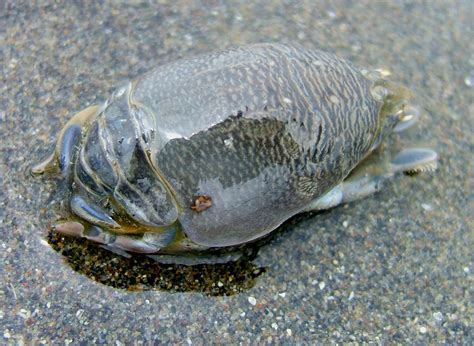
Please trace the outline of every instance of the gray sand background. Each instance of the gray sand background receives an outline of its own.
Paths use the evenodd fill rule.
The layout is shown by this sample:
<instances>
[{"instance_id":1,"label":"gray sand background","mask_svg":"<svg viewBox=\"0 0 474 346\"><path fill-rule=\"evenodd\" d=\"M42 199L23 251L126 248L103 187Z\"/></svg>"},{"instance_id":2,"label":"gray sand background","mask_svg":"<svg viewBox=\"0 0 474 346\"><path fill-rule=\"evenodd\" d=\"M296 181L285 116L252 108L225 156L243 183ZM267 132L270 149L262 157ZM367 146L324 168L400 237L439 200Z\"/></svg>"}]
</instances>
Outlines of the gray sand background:
<instances>
[{"instance_id":1,"label":"gray sand background","mask_svg":"<svg viewBox=\"0 0 474 346\"><path fill-rule=\"evenodd\" d=\"M322 342L472 343L473 315L473 217L474 9L473 1L364 1L181 1L173 2L107 1L95 5L70 2L32 5L28 2L4 1L0 4L1 91L0 96L0 343L103 343L119 345L133 343L267 343L284 344ZM114 87L154 66L185 56L253 42L296 43L333 52L361 66L389 68L396 79L413 89L423 110L418 126L392 138L393 148L419 143L436 149L441 156L439 171L414 177L398 176L387 184L383 192L361 201L317 214L292 219L261 249L254 260L227 268L142 267L118 260L79 242L48 238L48 226L56 217L50 201L57 181L30 178L27 167L46 154L60 128L73 113L89 105L103 101ZM81 267L108 267L101 275L81 272ZM138 281L137 272L151 270ZM154 276L154 283L146 285L147 275Z\"/></svg>"}]
</instances>

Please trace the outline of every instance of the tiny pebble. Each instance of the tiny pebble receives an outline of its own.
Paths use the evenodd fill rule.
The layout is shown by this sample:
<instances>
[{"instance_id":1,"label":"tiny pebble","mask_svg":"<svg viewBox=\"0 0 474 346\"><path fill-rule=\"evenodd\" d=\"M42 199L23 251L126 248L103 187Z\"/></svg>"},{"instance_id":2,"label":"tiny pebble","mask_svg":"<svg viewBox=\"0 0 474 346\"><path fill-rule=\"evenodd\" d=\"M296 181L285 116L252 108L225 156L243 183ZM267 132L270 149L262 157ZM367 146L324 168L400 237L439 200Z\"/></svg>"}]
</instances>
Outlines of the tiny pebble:
<instances>
[{"instance_id":1,"label":"tiny pebble","mask_svg":"<svg viewBox=\"0 0 474 346\"><path fill-rule=\"evenodd\" d=\"M218 287L223 287L224 286L222 282L219 281L217 284Z\"/></svg>"},{"instance_id":2,"label":"tiny pebble","mask_svg":"<svg viewBox=\"0 0 474 346\"><path fill-rule=\"evenodd\" d=\"M319 284L320 291L321 290L323 290L324 289L326 285L324 281L321 281Z\"/></svg>"},{"instance_id":3,"label":"tiny pebble","mask_svg":"<svg viewBox=\"0 0 474 346\"><path fill-rule=\"evenodd\" d=\"M272 322L272 328L276 330L278 329L278 324L274 322L273 324Z\"/></svg>"},{"instance_id":4,"label":"tiny pebble","mask_svg":"<svg viewBox=\"0 0 474 346\"><path fill-rule=\"evenodd\" d=\"M9 64L8 66L12 69L15 68L18 62L16 59L12 59Z\"/></svg>"},{"instance_id":5,"label":"tiny pebble","mask_svg":"<svg viewBox=\"0 0 474 346\"><path fill-rule=\"evenodd\" d=\"M470 272L470 268L468 267L464 267L463 269L464 273L469 274Z\"/></svg>"},{"instance_id":6,"label":"tiny pebble","mask_svg":"<svg viewBox=\"0 0 474 346\"><path fill-rule=\"evenodd\" d=\"M437 322L441 322L443 319L443 315L442 313L438 311L438 312L433 313L433 317Z\"/></svg>"},{"instance_id":7,"label":"tiny pebble","mask_svg":"<svg viewBox=\"0 0 474 346\"><path fill-rule=\"evenodd\" d=\"M421 206L424 210L428 211L432 211L433 210L433 206L429 204L423 203L422 202Z\"/></svg>"},{"instance_id":8,"label":"tiny pebble","mask_svg":"<svg viewBox=\"0 0 474 346\"><path fill-rule=\"evenodd\" d=\"M9 339L11 336L10 332L7 330L5 331L4 332L3 337L7 339Z\"/></svg>"},{"instance_id":9,"label":"tiny pebble","mask_svg":"<svg viewBox=\"0 0 474 346\"><path fill-rule=\"evenodd\" d=\"M336 12L332 11L333 10L329 10L325 13L327 13L328 17L332 18L336 18L337 16Z\"/></svg>"},{"instance_id":10,"label":"tiny pebble","mask_svg":"<svg viewBox=\"0 0 474 346\"><path fill-rule=\"evenodd\" d=\"M255 298L251 296L249 298L248 296L248 301L251 305L255 306L257 302Z\"/></svg>"},{"instance_id":11,"label":"tiny pebble","mask_svg":"<svg viewBox=\"0 0 474 346\"><path fill-rule=\"evenodd\" d=\"M78 319L82 319L81 318L84 313L84 310L83 309L79 309L78 311L77 309L76 316Z\"/></svg>"},{"instance_id":12,"label":"tiny pebble","mask_svg":"<svg viewBox=\"0 0 474 346\"><path fill-rule=\"evenodd\" d=\"M419 329L419 331L421 334L425 334L427 332L427 328L423 326L422 325Z\"/></svg>"},{"instance_id":13,"label":"tiny pebble","mask_svg":"<svg viewBox=\"0 0 474 346\"><path fill-rule=\"evenodd\" d=\"M349 221L343 221L342 225L343 225L344 228L347 228L349 223L347 222Z\"/></svg>"},{"instance_id":14,"label":"tiny pebble","mask_svg":"<svg viewBox=\"0 0 474 346\"><path fill-rule=\"evenodd\" d=\"M473 87L474 85L474 75L471 75L467 76L464 80L465 85L469 87Z\"/></svg>"},{"instance_id":15,"label":"tiny pebble","mask_svg":"<svg viewBox=\"0 0 474 346\"><path fill-rule=\"evenodd\" d=\"M453 314L449 314L448 316L450 321L457 321L458 319L458 315L454 313Z\"/></svg>"},{"instance_id":16,"label":"tiny pebble","mask_svg":"<svg viewBox=\"0 0 474 346\"><path fill-rule=\"evenodd\" d=\"M25 319L29 317L30 316L30 312L29 311L24 309L20 309L18 313L19 316Z\"/></svg>"},{"instance_id":17,"label":"tiny pebble","mask_svg":"<svg viewBox=\"0 0 474 346\"><path fill-rule=\"evenodd\" d=\"M290 329L286 329L286 332L288 336L292 336L292 330Z\"/></svg>"},{"instance_id":18,"label":"tiny pebble","mask_svg":"<svg viewBox=\"0 0 474 346\"><path fill-rule=\"evenodd\" d=\"M279 296L283 298L286 296L286 292L282 292L278 294L280 295Z\"/></svg>"}]
</instances>

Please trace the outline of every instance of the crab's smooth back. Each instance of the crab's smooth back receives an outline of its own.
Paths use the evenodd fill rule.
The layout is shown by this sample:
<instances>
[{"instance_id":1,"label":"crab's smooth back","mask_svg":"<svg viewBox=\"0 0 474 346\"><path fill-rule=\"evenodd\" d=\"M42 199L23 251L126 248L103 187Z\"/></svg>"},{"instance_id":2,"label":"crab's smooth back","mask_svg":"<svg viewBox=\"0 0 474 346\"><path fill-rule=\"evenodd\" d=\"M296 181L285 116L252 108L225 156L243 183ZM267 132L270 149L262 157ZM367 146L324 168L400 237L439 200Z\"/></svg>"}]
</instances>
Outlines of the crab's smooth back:
<instances>
[{"instance_id":1,"label":"crab's smooth back","mask_svg":"<svg viewBox=\"0 0 474 346\"><path fill-rule=\"evenodd\" d=\"M132 102L147 112L157 125L151 148L154 166L159 168L176 193L177 202L184 207L179 219L186 233L196 243L211 246L223 246L241 243L257 238L274 229L286 219L299 211L308 203L342 180L371 148L377 132L379 110L382 103L374 99L370 90L373 83L367 79L351 64L330 54L273 44L260 44L182 60L157 68L138 80L131 96ZM199 196L210 196L213 206L198 214L188 207Z\"/></svg>"}]
</instances>

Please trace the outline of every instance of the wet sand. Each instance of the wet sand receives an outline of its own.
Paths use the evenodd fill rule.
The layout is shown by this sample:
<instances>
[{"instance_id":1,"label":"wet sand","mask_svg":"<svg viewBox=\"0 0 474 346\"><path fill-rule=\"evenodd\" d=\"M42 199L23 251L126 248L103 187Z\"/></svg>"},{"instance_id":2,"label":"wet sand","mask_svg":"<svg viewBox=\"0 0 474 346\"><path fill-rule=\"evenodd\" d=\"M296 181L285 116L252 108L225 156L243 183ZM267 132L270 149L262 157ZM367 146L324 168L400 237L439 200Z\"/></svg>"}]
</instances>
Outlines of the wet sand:
<instances>
[{"instance_id":1,"label":"wet sand","mask_svg":"<svg viewBox=\"0 0 474 346\"><path fill-rule=\"evenodd\" d=\"M135 1L126 6L110 0L102 5L75 6L71 3L34 6L13 2L0 5L2 71L0 121L0 261L0 339L4 343L105 343L118 345L132 343L284 343L341 342L472 343L473 310L473 216L474 43L474 9L471 1L393 2L356 1L316 2L267 1L256 4L248 2L173 2L156 5ZM389 144L394 149L420 144L437 149L441 158L437 172L411 177L400 175L388 183L382 193L326 212L302 216L288 222L256 253L230 265L192 267L154 264L143 258L124 259L79 241L48 235L48 227L55 217L53 190L57 190L57 181L32 178L27 172L30 165L46 154L60 128L72 114L89 105L103 101L116 86L159 64L194 54L254 42L295 43L336 53L360 66L390 68L395 80L411 87L422 110L420 123L414 128L393 137Z\"/></svg>"}]
</instances>

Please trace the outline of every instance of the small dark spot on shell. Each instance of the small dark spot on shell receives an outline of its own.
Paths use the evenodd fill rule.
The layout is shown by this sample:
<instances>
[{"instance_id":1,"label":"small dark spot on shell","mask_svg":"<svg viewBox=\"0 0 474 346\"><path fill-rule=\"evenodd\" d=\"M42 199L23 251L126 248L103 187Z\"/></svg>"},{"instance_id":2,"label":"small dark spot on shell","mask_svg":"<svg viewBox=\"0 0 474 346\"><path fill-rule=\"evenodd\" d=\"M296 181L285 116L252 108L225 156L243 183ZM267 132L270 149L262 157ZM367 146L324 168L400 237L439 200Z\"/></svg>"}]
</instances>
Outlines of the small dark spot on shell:
<instances>
[{"instance_id":1,"label":"small dark spot on shell","mask_svg":"<svg viewBox=\"0 0 474 346\"><path fill-rule=\"evenodd\" d=\"M211 207L212 205L212 201L211 197L203 195L198 195L200 196L195 197L193 202L191 206L190 207L191 209L196 211L197 212L201 212Z\"/></svg>"},{"instance_id":2,"label":"small dark spot on shell","mask_svg":"<svg viewBox=\"0 0 474 346\"><path fill-rule=\"evenodd\" d=\"M318 144L321 138L322 130L322 125L320 124L319 123L318 134L316 142L316 146Z\"/></svg>"},{"instance_id":3,"label":"small dark spot on shell","mask_svg":"<svg viewBox=\"0 0 474 346\"><path fill-rule=\"evenodd\" d=\"M242 117L243 113L241 110L238 110L237 113L237 117Z\"/></svg>"}]
</instances>

